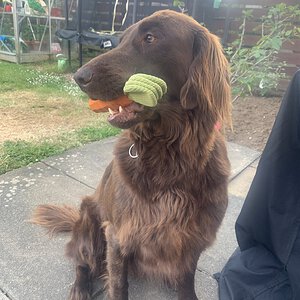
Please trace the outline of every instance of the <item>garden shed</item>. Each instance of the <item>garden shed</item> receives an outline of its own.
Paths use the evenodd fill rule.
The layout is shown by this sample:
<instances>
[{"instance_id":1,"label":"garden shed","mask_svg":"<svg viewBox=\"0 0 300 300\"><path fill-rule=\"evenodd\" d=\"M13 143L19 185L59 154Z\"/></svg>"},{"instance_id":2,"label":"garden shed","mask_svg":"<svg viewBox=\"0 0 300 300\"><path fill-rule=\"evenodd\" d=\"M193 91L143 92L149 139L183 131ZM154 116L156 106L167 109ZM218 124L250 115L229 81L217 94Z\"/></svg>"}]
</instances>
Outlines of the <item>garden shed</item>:
<instances>
[{"instance_id":1,"label":"garden shed","mask_svg":"<svg viewBox=\"0 0 300 300\"><path fill-rule=\"evenodd\" d=\"M47 1L39 0L0 0L0 59L18 63L35 61L49 59L49 54L61 52L60 45L54 34L57 29L64 25L63 8L63 0L51 0Z\"/></svg>"}]
</instances>

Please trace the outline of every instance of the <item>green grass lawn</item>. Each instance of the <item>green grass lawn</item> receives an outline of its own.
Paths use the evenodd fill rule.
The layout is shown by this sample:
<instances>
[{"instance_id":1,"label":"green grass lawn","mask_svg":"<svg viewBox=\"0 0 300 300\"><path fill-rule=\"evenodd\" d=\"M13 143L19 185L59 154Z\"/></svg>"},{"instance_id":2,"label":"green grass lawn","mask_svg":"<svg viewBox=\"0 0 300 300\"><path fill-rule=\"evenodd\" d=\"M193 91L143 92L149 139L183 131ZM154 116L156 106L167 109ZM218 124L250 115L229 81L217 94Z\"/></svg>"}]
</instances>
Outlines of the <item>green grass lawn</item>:
<instances>
[{"instance_id":1,"label":"green grass lawn","mask_svg":"<svg viewBox=\"0 0 300 300\"><path fill-rule=\"evenodd\" d=\"M121 131L103 122L100 127L84 127L71 133L65 133L48 139L32 141L28 142L23 140L9 141L5 141L0 147L0 174L3 174L11 170L25 166L31 163L37 162L47 157L60 154L71 148L77 147L90 142L97 141L117 134Z\"/></svg>"},{"instance_id":2,"label":"green grass lawn","mask_svg":"<svg viewBox=\"0 0 300 300\"><path fill-rule=\"evenodd\" d=\"M55 72L57 68L55 62L45 62L44 65L40 63L36 64L17 64L0 61L0 79L1 93L9 91L13 92L18 91L34 90L42 95L49 94L57 95L59 91L60 95L69 93L71 96L70 90L73 89L74 90L73 97L77 92L76 97L83 97L83 94L80 90L78 86L73 83L67 81L63 75Z\"/></svg>"},{"instance_id":3,"label":"green grass lawn","mask_svg":"<svg viewBox=\"0 0 300 300\"><path fill-rule=\"evenodd\" d=\"M121 131L112 127L105 121L103 117L89 111L87 107L87 98L80 90L75 83L70 80L72 74L58 74L55 61L35 64L21 64L21 65L0 61L0 117L6 127L4 132L7 138L0 140L0 174L41 160L50 156L59 154L68 149L117 134ZM29 131L29 126L34 127L35 121L47 134L39 136L39 130L35 128L30 138L24 138L24 132ZM16 123L9 123L14 119ZM52 126L56 130L51 131Z\"/></svg>"}]
</instances>

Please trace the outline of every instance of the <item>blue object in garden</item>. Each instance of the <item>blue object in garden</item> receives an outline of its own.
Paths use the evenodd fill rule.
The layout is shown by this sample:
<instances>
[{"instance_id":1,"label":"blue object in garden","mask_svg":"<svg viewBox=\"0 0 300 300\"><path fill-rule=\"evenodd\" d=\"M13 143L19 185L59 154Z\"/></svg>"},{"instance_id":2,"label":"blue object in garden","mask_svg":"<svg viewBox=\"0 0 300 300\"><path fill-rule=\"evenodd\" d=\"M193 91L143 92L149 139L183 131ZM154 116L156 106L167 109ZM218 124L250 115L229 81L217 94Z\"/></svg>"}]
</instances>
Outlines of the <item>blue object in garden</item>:
<instances>
[{"instance_id":1,"label":"blue object in garden","mask_svg":"<svg viewBox=\"0 0 300 300\"><path fill-rule=\"evenodd\" d=\"M215 8L219 8L221 4L222 0L214 0L213 8L214 7Z\"/></svg>"},{"instance_id":2,"label":"blue object in garden","mask_svg":"<svg viewBox=\"0 0 300 300\"><path fill-rule=\"evenodd\" d=\"M0 51L2 51L12 53L16 53L15 43L15 39L13 36L1 35L0 36ZM20 43L21 51L24 53L28 51L28 47L26 43L21 39L20 38Z\"/></svg>"}]
</instances>

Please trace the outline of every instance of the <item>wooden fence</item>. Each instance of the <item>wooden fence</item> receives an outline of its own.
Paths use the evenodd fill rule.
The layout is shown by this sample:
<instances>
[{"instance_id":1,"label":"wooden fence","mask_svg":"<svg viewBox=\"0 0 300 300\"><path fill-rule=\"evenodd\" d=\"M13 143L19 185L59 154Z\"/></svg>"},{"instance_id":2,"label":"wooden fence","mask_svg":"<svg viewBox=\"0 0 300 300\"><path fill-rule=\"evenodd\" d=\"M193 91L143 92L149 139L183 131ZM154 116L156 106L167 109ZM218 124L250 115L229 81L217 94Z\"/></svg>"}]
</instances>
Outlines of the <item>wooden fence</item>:
<instances>
[{"instance_id":1,"label":"wooden fence","mask_svg":"<svg viewBox=\"0 0 300 300\"><path fill-rule=\"evenodd\" d=\"M179 11L178 7L173 7L173 0L159 0L153 1L147 0L141 1L137 1L135 8L134 5L134 1L130 0L128 4L128 14L126 15L126 9L127 0L119 0L116 9L115 18L113 13L115 4L115 1L105 0L84 0L85 7L83 11L82 20L82 24L83 28L93 27L95 29L99 31L102 30L111 30L114 21L114 30L120 31L123 30L129 26L134 22L138 21L145 17L150 15L154 12L159 10L166 9L178 10ZM122 24L123 19L125 15L126 19L123 25ZM188 2L193 2L189 0Z\"/></svg>"},{"instance_id":2,"label":"wooden fence","mask_svg":"<svg viewBox=\"0 0 300 300\"><path fill-rule=\"evenodd\" d=\"M253 46L260 38L259 32L253 30L261 25L261 20L262 16L266 15L270 7L276 4L283 2L288 5L300 5L300 0L287 0L283 1L277 0L223 0L220 8L216 9L211 6L204 6L198 8L196 17L199 21L203 22L208 29L218 35L222 39L222 43L225 45L235 40L238 36L242 22L242 10L249 9L253 10L253 20L246 22L245 35L244 42L245 46ZM289 78L300 68L300 39L294 39L290 42L285 42L279 52L278 57L278 61L285 61L287 65L284 69ZM285 88L289 80L282 80L279 88ZM295 20L295 25L300 27L300 16L299 20Z\"/></svg>"}]
</instances>

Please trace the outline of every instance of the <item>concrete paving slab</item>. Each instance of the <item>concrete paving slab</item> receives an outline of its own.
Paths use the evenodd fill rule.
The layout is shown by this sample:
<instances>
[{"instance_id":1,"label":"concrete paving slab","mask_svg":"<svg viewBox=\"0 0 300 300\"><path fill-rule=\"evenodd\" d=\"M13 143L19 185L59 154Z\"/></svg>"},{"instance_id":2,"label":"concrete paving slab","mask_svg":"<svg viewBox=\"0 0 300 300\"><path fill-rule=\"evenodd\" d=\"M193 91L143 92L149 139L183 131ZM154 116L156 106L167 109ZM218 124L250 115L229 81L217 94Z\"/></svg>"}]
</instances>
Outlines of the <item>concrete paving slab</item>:
<instances>
[{"instance_id":1,"label":"concrete paving slab","mask_svg":"<svg viewBox=\"0 0 300 300\"><path fill-rule=\"evenodd\" d=\"M237 243L235 235L235 222L239 214L243 204L244 200L243 198L239 198L234 196L230 196L228 208L225 217L219 230L217 236L215 243L202 254L198 262L198 269L203 271L212 276L215 273L220 272L230 256L237 247Z\"/></svg>"},{"instance_id":2,"label":"concrete paving slab","mask_svg":"<svg viewBox=\"0 0 300 300\"><path fill-rule=\"evenodd\" d=\"M11 300L7 297L5 297L7 296L0 291L0 300Z\"/></svg>"},{"instance_id":3,"label":"concrete paving slab","mask_svg":"<svg viewBox=\"0 0 300 300\"><path fill-rule=\"evenodd\" d=\"M17 170L0 176L0 197L1 201L0 218L0 289L4 293L10 295L9 299L28 300L57 300L66 299L73 276L70 263L64 257L64 248L67 237L61 236L50 241L42 229L26 222L30 217L34 207L42 203L62 203L77 204L83 195L91 193L91 189L77 182L58 171L46 166L41 162L30 167Z\"/></svg>"},{"instance_id":4,"label":"concrete paving slab","mask_svg":"<svg viewBox=\"0 0 300 300\"><path fill-rule=\"evenodd\" d=\"M260 160L260 157L254 161L251 165L252 167L257 168Z\"/></svg>"},{"instance_id":5,"label":"concrete paving slab","mask_svg":"<svg viewBox=\"0 0 300 300\"><path fill-rule=\"evenodd\" d=\"M216 280L210 276L205 272L197 270L195 278L195 288L196 294L199 300L218 300L218 285Z\"/></svg>"},{"instance_id":6,"label":"concrete paving slab","mask_svg":"<svg viewBox=\"0 0 300 300\"><path fill-rule=\"evenodd\" d=\"M260 152L250 149L246 147L242 146L232 143L227 143L227 147L229 159L231 163L231 174L230 178L232 179L242 172L242 171L252 163L258 158L260 157Z\"/></svg>"},{"instance_id":7,"label":"concrete paving slab","mask_svg":"<svg viewBox=\"0 0 300 300\"><path fill-rule=\"evenodd\" d=\"M248 192L256 172L256 168L253 167L253 163L251 165L239 174L239 176L235 177L230 183L228 189L229 193L237 197L245 198Z\"/></svg>"},{"instance_id":8,"label":"concrete paving slab","mask_svg":"<svg viewBox=\"0 0 300 300\"><path fill-rule=\"evenodd\" d=\"M74 149L67 151L62 155L56 156L43 160L44 163L65 173L79 181L80 181L91 187L96 188L101 178L102 174L109 163L113 157L113 146L117 138L113 137L101 141L88 144L76 149Z\"/></svg>"}]
</instances>

